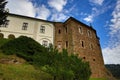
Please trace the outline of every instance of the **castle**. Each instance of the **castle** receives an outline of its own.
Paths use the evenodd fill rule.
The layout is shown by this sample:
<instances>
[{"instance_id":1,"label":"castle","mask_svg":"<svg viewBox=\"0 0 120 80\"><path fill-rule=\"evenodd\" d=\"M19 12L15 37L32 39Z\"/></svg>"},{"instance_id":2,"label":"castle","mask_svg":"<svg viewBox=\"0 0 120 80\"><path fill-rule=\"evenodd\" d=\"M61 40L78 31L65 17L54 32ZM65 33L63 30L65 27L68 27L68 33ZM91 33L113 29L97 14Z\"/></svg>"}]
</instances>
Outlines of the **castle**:
<instances>
[{"instance_id":1,"label":"castle","mask_svg":"<svg viewBox=\"0 0 120 80\"><path fill-rule=\"evenodd\" d=\"M68 18L65 22L55 22L38 19L30 17L19 15L13 14L9 14L7 18L7 20L5 24L0 26L0 38L16 38L23 35L26 36L33 38L35 40L46 47L50 45L48 44L53 44L54 47L58 47L56 48L60 51L64 48L68 50L69 53L78 54L79 57L83 58L84 61L88 61L90 64L90 68L91 66L92 73L91 77L98 78L102 78L106 77L106 70L104 66L104 63L103 58L99 41L99 38L96 33L96 30L92 28L92 27L85 24L79 21L72 17Z\"/></svg>"}]
</instances>

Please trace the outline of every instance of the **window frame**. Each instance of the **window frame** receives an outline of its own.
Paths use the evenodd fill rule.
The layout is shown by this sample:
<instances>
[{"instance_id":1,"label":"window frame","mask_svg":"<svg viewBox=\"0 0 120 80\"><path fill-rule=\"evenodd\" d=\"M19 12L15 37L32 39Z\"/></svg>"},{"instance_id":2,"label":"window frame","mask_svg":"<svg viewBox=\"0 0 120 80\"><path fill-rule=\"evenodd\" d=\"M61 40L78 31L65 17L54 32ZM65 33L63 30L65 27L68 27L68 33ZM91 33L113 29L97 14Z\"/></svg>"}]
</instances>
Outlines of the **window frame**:
<instances>
[{"instance_id":1,"label":"window frame","mask_svg":"<svg viewBox=\"0 0 120 80\"><path fill-rule=\"evenodd\" d=\"M0 27L2 27L7 28L9 24L10 20L6 20L4 24L0 25Z\"/></svg>"},{"instance_id":2,"label":"window frame","mask_svg":"<svg viewBox=\"0 0 120 80\"><path fill-rule=\"evenodd\" d=\"M28 28L28 23L27 22L23 22L22 30L27 30Z\"/></svg>"},{"instance_id":3,"label":"window frame","mask_svg":"<svg viewBox=\"0 0 120 80\"><path fill-rule=\"evenodd\" d=\"M43 39L42 44L44 47L48 47L48 41L44 40Z\"/></svg>"},{"instance_id":4,"label":"window frame","mask_svg":"<svg viewBox=\"0 0 120 80\"><path fill-rule=\"evenodd\" d=\"M87 30L87 35L88 37L92 37L92 34L90 30Z\"/></svg>"},{"instance_id":5,"label":"window frame","mask_svg":"<svg viewBox=\"0 0 120 80\"><path fill-rule=\"evenodd\" d=\"M45 33L45 26L41 25L40 28L40 33Z\"/></svg>"},{"instance_id":6,"label":"window frame","mask_svg":"<svg viewBox=\"0 0 120 80\"><path fill-rule=\"evenodd\" d=\"M80 34L83 34L83 30L81 26L79 26L79 30L78 28Z\"/></svg>"}]
</instances>

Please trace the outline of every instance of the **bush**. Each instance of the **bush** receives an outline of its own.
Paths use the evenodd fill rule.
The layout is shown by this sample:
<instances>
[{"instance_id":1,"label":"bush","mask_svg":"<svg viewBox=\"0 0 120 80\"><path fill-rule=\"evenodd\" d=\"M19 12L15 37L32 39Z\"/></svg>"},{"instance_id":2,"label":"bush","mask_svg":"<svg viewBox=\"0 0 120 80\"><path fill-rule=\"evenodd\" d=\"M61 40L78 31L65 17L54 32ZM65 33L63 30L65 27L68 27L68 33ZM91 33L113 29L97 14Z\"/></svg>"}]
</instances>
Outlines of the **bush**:
<instances>
[{"instance_id":1,"label":"bush","mask_svg":"<svg viewBox=\"0 0 120 80\"><path fill-rule=\"evenodd\" d=\"M6 43L12 39L10 39L0 38L0 47L4 45Z\"/></svg>"},{"instance_id":2,"label":"bush","mask_svg":"<svg viewBox=\"0 0 120 80\"><path fill-rule=\"evenodd\" d=\"M31 38L24 36L20 36L19 38L13 39L9 41L3 45L2 44L1 49L3 52L4 53L8 55L16 54L17 55L20 57L22 57L26 59L27 60L31 60L31 55L32 57L35 53L43 51L41 49L43 48L40 44Z\"/></svg>"}]
</instances>

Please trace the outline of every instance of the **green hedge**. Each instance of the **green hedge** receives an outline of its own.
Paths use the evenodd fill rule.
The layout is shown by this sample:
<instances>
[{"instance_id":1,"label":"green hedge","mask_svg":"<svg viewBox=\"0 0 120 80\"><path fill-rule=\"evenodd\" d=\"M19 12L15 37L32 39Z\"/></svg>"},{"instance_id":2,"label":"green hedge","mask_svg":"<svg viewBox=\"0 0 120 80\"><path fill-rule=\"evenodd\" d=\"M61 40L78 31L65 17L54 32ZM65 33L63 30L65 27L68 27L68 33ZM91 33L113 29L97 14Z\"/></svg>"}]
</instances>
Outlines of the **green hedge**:
<instances>
[{"instance_id":1,"label":"green hedge","mask_svg":"<svg viewBox=\"0 0 120 80\"><path fill-rule=\"evenodd\" d=\"M38 52L41 52L43 47L44 46L42 46L37 42L31 38L25 36L21 36L18 38L14 39L7 41L9 42L4 43L4 45L2 44L0 48L1 48L2 52L8 55L16 54L17 55L20 57L22 57L26 59L27 60L32 60L31 56L32 58L32 54L33 55Z\"/></svg>"}]
</instances>

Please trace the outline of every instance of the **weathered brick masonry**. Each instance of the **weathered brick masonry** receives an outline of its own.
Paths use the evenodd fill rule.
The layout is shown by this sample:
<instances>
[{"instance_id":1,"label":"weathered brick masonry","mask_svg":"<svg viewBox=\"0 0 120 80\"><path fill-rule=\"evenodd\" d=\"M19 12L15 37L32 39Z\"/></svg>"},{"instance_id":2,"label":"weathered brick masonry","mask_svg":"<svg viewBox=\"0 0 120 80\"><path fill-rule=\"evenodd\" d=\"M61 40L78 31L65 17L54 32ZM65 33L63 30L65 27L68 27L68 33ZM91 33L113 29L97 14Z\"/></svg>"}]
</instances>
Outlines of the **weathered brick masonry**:
<instances>
[{"instance_id":1,"label":"weathered brick masonry","mask_svg":"<svg viewBox=\"0 0 120 80\"><path fill-rule=\"evenodd\" d=\"M90 68L91 66L92 73L91 77L106 77L106 70L104 66L103 58L100 45L99 40L98 36L97 38L96 30L89 26L84 24L77 20L71 17L72 18L70 18L66 21L64 23L60 23L58 22L54 23L55 27L55 46L59 49L57 50L62 51L63 48L67 49L69 53L78 54L78 56L84 59L84 60L89 62L90 64Z\"/></svg>"}]
</instances>

